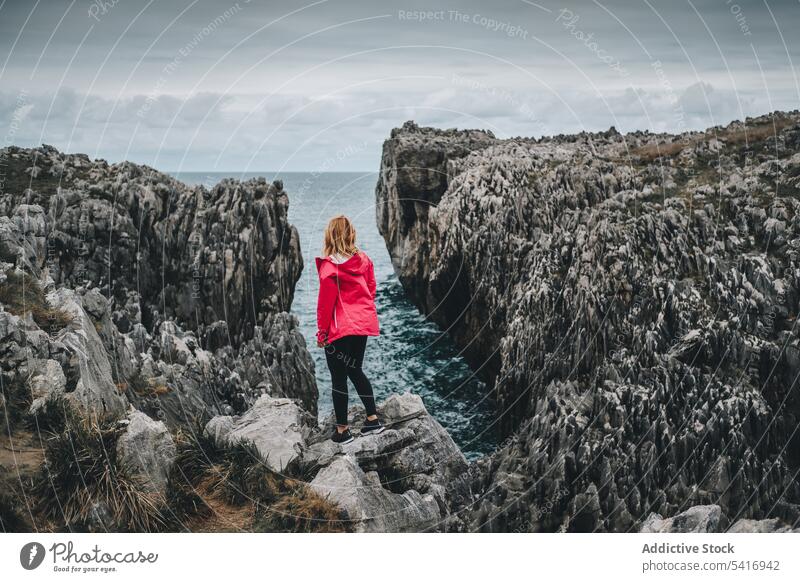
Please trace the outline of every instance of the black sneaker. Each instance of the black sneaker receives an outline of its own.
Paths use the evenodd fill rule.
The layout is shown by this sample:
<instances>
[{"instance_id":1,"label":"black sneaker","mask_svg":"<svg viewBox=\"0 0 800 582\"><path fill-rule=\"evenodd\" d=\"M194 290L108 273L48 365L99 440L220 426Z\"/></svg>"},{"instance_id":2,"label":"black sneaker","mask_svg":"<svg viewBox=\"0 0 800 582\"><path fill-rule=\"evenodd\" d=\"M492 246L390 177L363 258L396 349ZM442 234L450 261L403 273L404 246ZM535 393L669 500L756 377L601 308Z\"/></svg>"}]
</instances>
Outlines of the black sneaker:
<instances>
[{"instance_id":1,"label":"black sneaker","mask_svg":"<svg viewBox=\"0 0 800 582\"><path fill-rule=\"evenodd\" d=\"M384 431L386 427L384 427L377 418L374 420L365 420L365 421L360 431L362 435L374 434L378 434Z\"/></svg>"},{"instance_id":2,"label":"black sneaker","mask_svg":"<svg viewBox=\"0 0 800 582\"><path fill-rule=\"evenodd\" d=\"M341 444L346 444L351 442L355 439L353 436L347 428L344 432L340 432L335 428L331 439L334 443Z\"/></svg>"}]
</instances>

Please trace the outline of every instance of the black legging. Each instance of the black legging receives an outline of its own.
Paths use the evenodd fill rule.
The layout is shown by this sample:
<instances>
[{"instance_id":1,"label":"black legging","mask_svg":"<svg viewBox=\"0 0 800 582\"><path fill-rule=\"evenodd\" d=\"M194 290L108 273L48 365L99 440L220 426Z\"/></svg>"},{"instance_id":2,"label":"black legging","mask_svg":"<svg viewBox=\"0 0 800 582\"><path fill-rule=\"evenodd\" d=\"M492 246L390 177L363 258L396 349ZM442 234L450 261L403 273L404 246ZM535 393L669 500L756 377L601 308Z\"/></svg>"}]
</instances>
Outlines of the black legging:
<instances>
[{"instance_id":1,"label":"black legging","mask_svg":"<svg viewBox=\"0 0 800 582\"><path fill-rule=\"evenodd\" d=\"M364 405L368 416L376 414L375 402L372 387L362 369L363 360L368 336L351 335L340 338L325 347L326 359L332 378L332 396L337 425L348 425L348 393L347 378L352 381Z\"/></svg>"}]
</instances>

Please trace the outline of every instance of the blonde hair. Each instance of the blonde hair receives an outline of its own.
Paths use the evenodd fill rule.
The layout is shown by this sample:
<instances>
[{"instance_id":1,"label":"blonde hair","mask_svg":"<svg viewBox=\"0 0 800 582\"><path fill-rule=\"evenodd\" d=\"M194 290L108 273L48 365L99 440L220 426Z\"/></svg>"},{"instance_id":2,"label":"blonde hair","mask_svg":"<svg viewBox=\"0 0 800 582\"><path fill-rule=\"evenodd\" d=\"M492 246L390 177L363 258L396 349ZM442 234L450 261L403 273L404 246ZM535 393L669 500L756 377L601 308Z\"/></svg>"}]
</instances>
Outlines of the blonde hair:
<instances>
[{"instance_id":1,"label":"blonde hair","mask_svg":"<svg viewBox=\"0 0 800 582\"><path fill-rule=\"evenodd\" d=\"M325 257L337 254L348 257L360 252L355 243L356 239L356 230L351 221L345 215L339 215L331 218L325 230L322 252Z\"/></svg>"}]
</instances>

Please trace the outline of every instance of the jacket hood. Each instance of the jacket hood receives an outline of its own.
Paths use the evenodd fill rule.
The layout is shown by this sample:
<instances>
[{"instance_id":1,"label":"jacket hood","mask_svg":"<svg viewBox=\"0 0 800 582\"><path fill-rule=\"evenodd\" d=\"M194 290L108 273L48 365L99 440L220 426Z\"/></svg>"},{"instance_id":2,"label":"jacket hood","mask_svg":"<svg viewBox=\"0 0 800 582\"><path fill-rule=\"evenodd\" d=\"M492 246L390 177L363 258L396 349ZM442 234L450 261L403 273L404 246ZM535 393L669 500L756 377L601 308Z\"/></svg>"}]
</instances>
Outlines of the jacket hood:
<instances>
[{"instance_id":1,"label":"jacket hood","mask_svg":"<svg viewBox=\"0 0 800 582\"><path fill-rule=\"evenodd\" d=\"M365 273L370 266L371 262L368 256L364 253L360 251L342 263L336 263L329 257L316 257L316 264L319 275L323 277L343 271L353 275L359 275Z\"/></svg>"}]
</instances>

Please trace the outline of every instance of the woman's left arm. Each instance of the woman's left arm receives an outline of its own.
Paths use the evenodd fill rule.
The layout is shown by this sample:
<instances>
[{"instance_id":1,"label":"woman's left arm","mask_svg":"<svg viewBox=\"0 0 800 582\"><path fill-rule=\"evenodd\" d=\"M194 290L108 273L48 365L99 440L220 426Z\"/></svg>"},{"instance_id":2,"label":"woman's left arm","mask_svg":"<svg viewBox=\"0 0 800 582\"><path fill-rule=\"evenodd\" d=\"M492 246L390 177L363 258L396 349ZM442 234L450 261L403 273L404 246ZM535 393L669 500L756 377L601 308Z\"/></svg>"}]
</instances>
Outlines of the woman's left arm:
<instances>
[{"instance_id":1,"label":"woman's left arm","mask_svg":"<svg viewBox=\"0 0 800 582\"><path fill-rule=\"evenodd\" d=\"M329 331L334 306L338 292L338 286L337 282L333 276L320 277L320 286L318 298L317 315L318 330L317 335L317 339L318 345L327 345L327 335Z\"/></svg>"}]
</instances>

